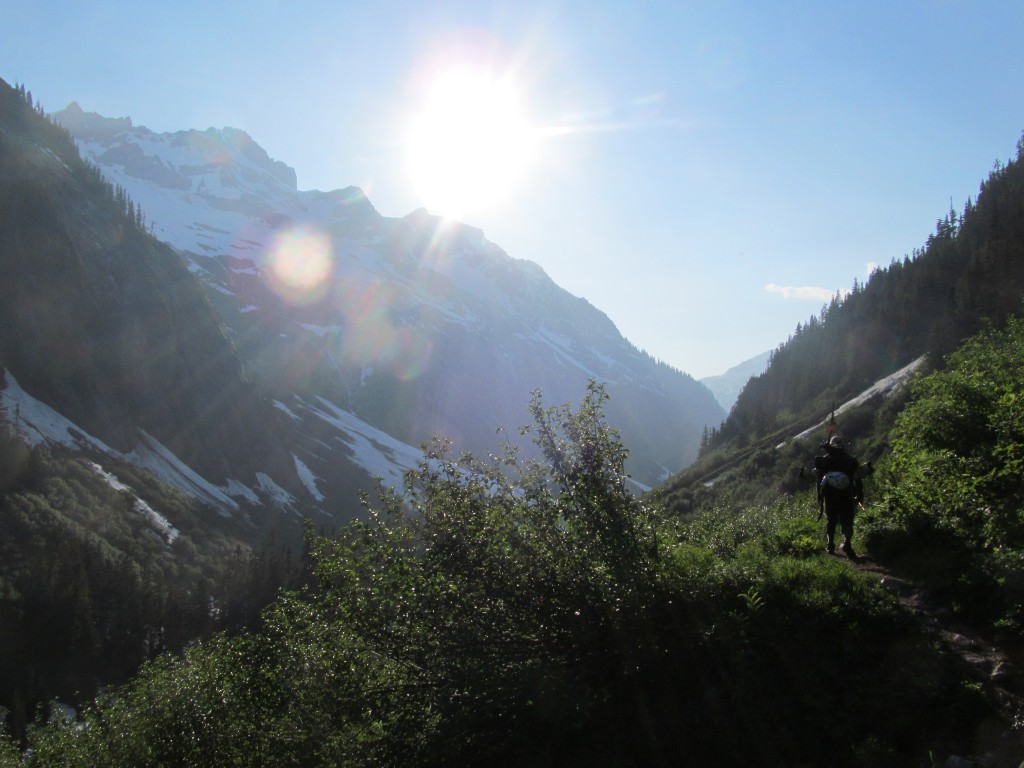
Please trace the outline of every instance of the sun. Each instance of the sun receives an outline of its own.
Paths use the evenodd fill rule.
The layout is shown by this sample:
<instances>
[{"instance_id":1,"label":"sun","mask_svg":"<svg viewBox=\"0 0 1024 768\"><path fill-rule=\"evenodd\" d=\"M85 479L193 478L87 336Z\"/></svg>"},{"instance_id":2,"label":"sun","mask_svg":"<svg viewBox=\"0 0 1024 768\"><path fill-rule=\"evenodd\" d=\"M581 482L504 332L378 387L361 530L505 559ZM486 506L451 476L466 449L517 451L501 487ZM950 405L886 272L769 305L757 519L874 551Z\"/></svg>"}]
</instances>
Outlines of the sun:
<instances>
[{"instance_id":1,"label":"sun","mask_svg":"<svg viewBox=\"0 0 1024 768\"><path fill-rule=\"evenodd\" d=\"M527 120L515 85L510 78L495 77L483 70L451 69L438 74L424 93L417 112L411 122L408 140L409 168L416 193L431 213L453 218L462 218L506 202L534 162L538 146L538 133Z\"/></svg>"}]
</instances>

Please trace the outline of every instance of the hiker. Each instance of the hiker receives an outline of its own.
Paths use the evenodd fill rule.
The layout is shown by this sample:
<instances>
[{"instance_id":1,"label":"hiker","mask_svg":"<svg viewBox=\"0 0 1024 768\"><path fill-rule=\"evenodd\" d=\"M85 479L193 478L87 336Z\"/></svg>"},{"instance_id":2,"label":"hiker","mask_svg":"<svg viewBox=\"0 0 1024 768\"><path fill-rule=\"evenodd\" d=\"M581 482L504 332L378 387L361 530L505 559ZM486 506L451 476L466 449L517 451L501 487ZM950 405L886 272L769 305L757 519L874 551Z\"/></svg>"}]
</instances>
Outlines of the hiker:
<instances>
[{"instance_id":1,"label":"hiker","mask_svg":"<svg viewBox=\"0 0 1024 768\"><path fill-rule=\"evenodd\" d=\"M842 438L837 434L833 434L824 445L826 453L815 458L815 472L818 490L819 520L823 509L826 516L827 552L834 555L835 549L834 540L837 522L845 539L840 549L851 559L857 558L852 545L853 523L856 507L863 499L863 485L858 475L859 461L846 451Z\"/></svg>"}]
</instances>

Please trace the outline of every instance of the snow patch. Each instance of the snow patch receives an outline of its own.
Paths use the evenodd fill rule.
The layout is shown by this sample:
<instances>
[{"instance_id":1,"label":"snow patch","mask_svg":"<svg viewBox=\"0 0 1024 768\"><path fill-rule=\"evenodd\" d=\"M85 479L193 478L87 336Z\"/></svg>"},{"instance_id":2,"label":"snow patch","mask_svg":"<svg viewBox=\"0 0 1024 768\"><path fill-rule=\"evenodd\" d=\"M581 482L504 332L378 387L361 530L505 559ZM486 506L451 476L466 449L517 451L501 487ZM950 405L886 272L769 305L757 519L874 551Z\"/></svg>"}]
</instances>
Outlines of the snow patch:
<instances>
[{"instance_id":1,"label":"snow patch","mask_svg":"<svg viewBox=\"0 0 1024 768\"><path fill-rule=\"evenodd\" d=\"M316 398L324 408L310 407L311 412L343 433L339 439L351 450L353 461L373 477L381 477L385 483L395 487L402 486L405 471L416 468L422 456L422 451L399 441L386 433L366 423L350 412L344 410L323 397Z\"/></svg>"},{"instance_id":2,"label":"snow patch","mask_svg":"<svg viewBox=\"0 0 1024 768\"><path fill-rule=\"evenodd\" d=\"M228 495L234 497L243 498L254 504L260 504L259 497L247 486L236 479L231 478L221 489Z\"/></svg>"},{"instance_id":3,"label":"snow patch","mask_svg":"<svg viewBox=\"0 0 1024 768\"><path fill-rule=\"evenodd\" d=\"M4 413L8 422L13 425L16 433L30 446L34 447L43 443L53 443L74 449L96 450L117 456L117 451L109 447L100 440L90 435L47 405L34 398L22 389L9 371L4 371L6 387L0 391L0 408Z\"/></svg>"},{"instance_id":4,"label":"snow patch","mask_svg":"<svg viewBox=\"0 0 1024 768\"><path fill-rule=\"evenodd\" d=\"M82 461L83 465L100 477L114 490L132 495L134 497L133 510L149 522L166 545L170 546L178 537L180 533L166 518L155 510L146 502L137 496L131 488L122 482L113 474L107 471L100 465L92 461Z\"/></svg>"},{"instance_id":5,"label":"snow patch","mask_svg":"<svg viewBox=\"0 0 1024 768\"><path fill-rule=\"evenodd\" d=\"M274 406L285 413L294 420L299 420L299 416L292 411L286 404L281 401L277 400L273 400L272 402Z\"/></svg>"},{"instance_id":6,"label":"snow patch","mask_svg":"<svg viewBox=\"0 0 1024 768\"><path fill-rule=\"evenodd\" d=\"M295 501L294 497L279 485L268 475L261 472L256 472L257 484L257 490L263 493L273 499L275 503L282 507L288 507L293 505Z\"/></svg>"},{"instance_id":7,"label":"snow patch","mask_svg":"<svg viewBox=\"0 0 1024 768\"><path fill-rule=\"evenodd\" d=\"M298 476L303 484L317 502L323 502L326 498L319 490L317 486L317 477L309 468L306 464L293 454L293 456Z\"/></svg>"},{"instance_id":8,"label":"snow patch","mask_svg":"<svg viewBox=\"0 0 1024 768\"><path fill-rule=\"evenodd\" d=\"M903 368L877 381L873 385L839 407L834 410L837 417L849 409L859 406L873 397L880 396L887 398L915 372L924 361L926 356L921 356ZM791 439L802 439L821 429L829 420L825 419ZM786 442L782 442L777 448L783 447Z\"/></svg>"},{"instance_id":9,"label":"snow patch","mask_svg":"<svg viewBox=\"0 0 1024 768\"><path fill-rule=\"evenodd\" d=\"M147 469L163 481L193 497L197 498L211 505L224 517L230 517L230 511L237 511L239 507L238 503L186 465L156 439L143 430L139 430L142 440L125 458L132 463Z\"/></svg>"},{"instance_id":10,"label":"snow patch","mask_svg":"<svg viewBox=\"0 0 1024 768\"><path fill-rule=\"evenodd\" d=\"M146 502L142 499L136 498L133 505L134 511L144 517L149 522L164 541L169 546L180 536L179 531L170 524L168 520L157 512Z\"/></svg>"},{"instance_id":11,"label":"snow patch","mask_svg":"<svg viewBox=\"0 0 1024 768\"><path fill-rule=\"evenodd\" d=\"M43 152L55 160L68 171L71 172L71 168L51 149L47 147L42 147Z\"/></svg>"}]
</instances>

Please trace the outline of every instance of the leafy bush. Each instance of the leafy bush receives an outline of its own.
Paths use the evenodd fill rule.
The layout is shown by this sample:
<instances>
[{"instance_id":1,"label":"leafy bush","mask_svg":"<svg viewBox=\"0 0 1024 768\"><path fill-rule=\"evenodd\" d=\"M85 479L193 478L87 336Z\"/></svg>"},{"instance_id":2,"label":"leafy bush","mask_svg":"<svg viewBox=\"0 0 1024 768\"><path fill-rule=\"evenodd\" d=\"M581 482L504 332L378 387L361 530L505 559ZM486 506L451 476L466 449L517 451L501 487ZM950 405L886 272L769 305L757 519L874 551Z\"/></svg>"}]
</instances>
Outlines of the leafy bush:
<instances>
[{"instance_id":1,"label":"leafy bush","mask_svg":"<svg viewBox=\"0 0 1024 768\"><path fill-rule=\"evenodd\" d=\"M897 559L944 591L958 607L976 618L1023 630L1021 567L1024 557L1024 321L1013 319L1002 331L990 330L975 336L949 357L946 368L912 382L912 402L899 417L893 432L893 454L882 477L882 503L873 511L869 537L873 551Z\"/></svg>"}]
</instances>

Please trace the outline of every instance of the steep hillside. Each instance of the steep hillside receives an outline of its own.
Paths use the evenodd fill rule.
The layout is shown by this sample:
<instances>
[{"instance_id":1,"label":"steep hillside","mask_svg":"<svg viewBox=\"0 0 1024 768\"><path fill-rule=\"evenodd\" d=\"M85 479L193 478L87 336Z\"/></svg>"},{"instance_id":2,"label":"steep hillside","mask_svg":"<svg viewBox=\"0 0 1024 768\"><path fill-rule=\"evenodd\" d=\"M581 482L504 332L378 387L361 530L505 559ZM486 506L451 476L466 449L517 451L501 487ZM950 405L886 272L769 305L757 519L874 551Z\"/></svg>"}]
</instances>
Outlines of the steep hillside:
<instances>
[{"instance_id":1,"label":"steep hillside","mask_svg":"<svg viewBox=\"0 0 1024 768\"><path fill-rule=\"evenodd\" d=\"M56 442L47 443L18 418L13 426L38 442L30 445L0 422L0 622L0 717L19 739L37 711L55 699L77 707L104 688L127 681L143 662L162 652L176 652L215 631L250 625L279 588L294 580L298 567L288 549L267 535L253 545L257 532L234 517L212 514L208 505L155 480L149 473L99 450L83 459L81 446L69 451ZM28 401L9 375L1 393L7 407L14 389L15 412L41 424L41 406ZM56 414L51 414L51 435L56 437L61 424Z\"/></svg>"},{"instance_id":2,"label":"steep hillside","mask_svg":"<svg viewBox=\"0 0 1024 768\"><path fill-rule=\"evenodd\" d=\"M67 419L76 430L121 456L133 455L142 463L180 462L216 486L245 488L252 499L260 471L287 485L295 469L267 431L277 413L247 378L235 350L202 289L175 251L145 233L140 213L128 199L81 159L68 134L36 112L19 91L0 81L0 272L0 363L21 390Z\"/></svg>"},{"instance_id":3,"label":"steep hillside","mask_svg":"<svg viewBox=\"0 0 1024 768\"><path fill-rule=\"evenodd\" d=\"M281 521L282 484L302 488L292 460L273 437L284 418L246 376L236 352L204 292L177 253L145 232L140 212L126 196L81 159L69 135L33 109L24 92L0 81L0 380L0 690L0 710L15 733L22 736L38 707L56 698L75 704L134 674L141 663L163 651L175 651L209 633L250 623L288 577L290 558L281 552L261 551L277 529L296 538L298 525Z\"/></svg>"}]
</instances>

